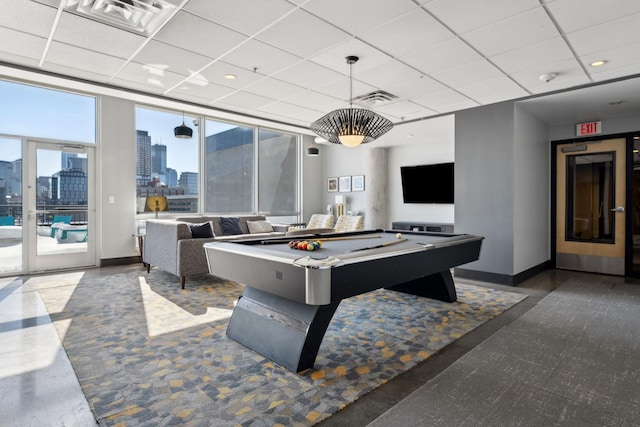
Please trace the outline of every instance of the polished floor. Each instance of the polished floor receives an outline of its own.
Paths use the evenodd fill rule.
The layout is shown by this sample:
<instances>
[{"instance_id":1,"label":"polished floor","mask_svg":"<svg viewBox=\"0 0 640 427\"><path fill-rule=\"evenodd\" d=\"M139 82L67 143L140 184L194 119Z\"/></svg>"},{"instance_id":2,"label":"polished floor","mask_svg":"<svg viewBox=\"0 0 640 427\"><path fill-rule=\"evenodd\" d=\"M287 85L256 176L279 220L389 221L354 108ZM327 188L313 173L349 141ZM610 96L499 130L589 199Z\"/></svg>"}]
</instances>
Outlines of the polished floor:
<instances>
[{"instance_id":1,"label":"polished floor","mask_svg":"<svg viewBox=\"0 0 640 427\"><path fill-rule=\"evenodd\" d=\"M96 424L40 296L39 290L57 288L66 293L73 284L73 277L57 275L44 275L27 278L0 278L0 390L0 426L92 426ZM542 273L515 288L485 285L527 294L528 298L507 312L463 337L417 367L393 380L321 423L325 426L392 425L418 425L428 418L428 400L431 386L439 384L439 379L455 374L463 378L472 377L463 369L478 370L460 363L471 356L482 365L483 345L497 339L544 301L553 303L554 294L569 282L578 296L583 292L592 300L602 298L593 288L609 289L620 283L625 286L625 298L634 304L626 306L627 315L640 317L640 286L631 281L608 276L550 270ZM114 274L124 268L140 268L135 266L94 269L89 274L105 275ZM561 333L572 325L545 318L552 328ZM472 425L464 422L431 419L429 425ZM598 387L598 379L591 384L587 378L580 382L581 392L589 394L590 387ZM459 410L459 402L450 402L451 408L446 408L447 400L438 402L441 412ZM598 314L600 319L617 316L614 312L604 311ZM624 391L640 395L640 384L633 390L633 384ZM559 357L571 360L576 356L565 350ZM520 329L518 333L526 339L527 329ZM469 407L480 403L467 401ZM624 425L638 425L631 420ZM495 419L497 425L507 425ZM537 336L543 343L545 336ZM559 293L558 298L567 296Z\"/></svg>"}]
</instances>

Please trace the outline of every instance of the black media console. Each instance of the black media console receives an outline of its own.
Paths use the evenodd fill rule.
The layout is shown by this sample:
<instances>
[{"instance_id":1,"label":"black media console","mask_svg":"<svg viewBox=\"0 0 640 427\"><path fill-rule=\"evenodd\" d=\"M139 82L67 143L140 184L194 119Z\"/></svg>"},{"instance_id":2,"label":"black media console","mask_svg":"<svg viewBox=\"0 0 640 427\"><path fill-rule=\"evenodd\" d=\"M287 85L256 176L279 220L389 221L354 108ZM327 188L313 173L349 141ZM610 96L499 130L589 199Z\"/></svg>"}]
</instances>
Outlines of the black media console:
<instances>
[{"instance_id":1,"label":"black media console","mask_svg":"<svg viewBox=\"0 0 640 427\"><path fill-rule=\"evenodd\" d=\"M395 230L423 231L433 232L454 233L454 224L432 223L420 222L400 221L398 222L393 222L391 227Z\"/></svg>"}]
</instances>

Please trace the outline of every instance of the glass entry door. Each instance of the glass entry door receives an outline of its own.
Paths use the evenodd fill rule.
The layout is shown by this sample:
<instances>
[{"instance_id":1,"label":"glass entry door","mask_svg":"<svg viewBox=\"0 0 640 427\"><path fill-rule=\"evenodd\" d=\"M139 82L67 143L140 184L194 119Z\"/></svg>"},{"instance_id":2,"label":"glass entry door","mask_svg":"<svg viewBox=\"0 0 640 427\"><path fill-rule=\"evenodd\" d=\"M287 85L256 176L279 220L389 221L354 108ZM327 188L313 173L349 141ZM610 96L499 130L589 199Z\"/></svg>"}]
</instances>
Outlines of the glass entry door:
<instances>
[{"instance_id":1,"label":"glass entry door","mask_svg":"<svg viewBox=\"0 0 640 427\"><path fill-rule=\"evenodd\" d=\"M89 146L28 141L27 182L25 210L27 221L26 233L27 245L27 269L29 273L90 266L95 266L95 250L94 167L94 148Z\"/></svg>"},{"instance_id":2,"label":"glass entry door","mask_svg":"<svg viewBox=\"0 0 640 427\"><path fill-rule=\"evenodd\" d=\"M556 267L576 270L619 275L625 275L625 226L626 204L626 138L605 140L557 146L556 237Z\"/></svg>"}]
</instances>

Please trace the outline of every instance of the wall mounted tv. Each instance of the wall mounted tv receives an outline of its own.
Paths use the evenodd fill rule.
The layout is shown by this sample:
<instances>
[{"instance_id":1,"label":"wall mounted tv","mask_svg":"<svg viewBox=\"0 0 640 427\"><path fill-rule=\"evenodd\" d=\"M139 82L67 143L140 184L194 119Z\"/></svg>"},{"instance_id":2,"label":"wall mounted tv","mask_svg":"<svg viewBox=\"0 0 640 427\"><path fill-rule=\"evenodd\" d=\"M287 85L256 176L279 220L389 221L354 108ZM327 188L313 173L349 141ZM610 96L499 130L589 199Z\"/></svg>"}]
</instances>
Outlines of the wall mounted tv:
<instances>
[{"instance_id":1,"label":"wall mounted tv","mask_svg":"<svg viewBox=\"0 0 640 427\"><path fill-rule=\"evenodd\" d=\"M404 203L423 203L454 204L454 163L436 164L412 166L401 166L401 173L403 196Z\"/></svg>"}]
</instances>

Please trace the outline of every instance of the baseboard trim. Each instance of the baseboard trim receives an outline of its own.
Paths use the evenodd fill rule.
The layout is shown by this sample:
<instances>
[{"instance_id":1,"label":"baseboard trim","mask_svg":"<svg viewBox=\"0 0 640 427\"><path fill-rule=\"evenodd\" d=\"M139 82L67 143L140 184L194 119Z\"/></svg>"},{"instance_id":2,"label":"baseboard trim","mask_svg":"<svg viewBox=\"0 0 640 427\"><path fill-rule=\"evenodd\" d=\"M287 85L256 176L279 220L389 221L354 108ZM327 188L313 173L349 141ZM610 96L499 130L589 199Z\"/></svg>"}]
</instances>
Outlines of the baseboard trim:
<instances>
[{"instance_id":1,"label":"baseboard trim","mask_svg":"<svg viewBox=\"0 0 640 427\"><path fill-rule=\"evenodd\" d=\"M134 256L130 257L123 257L119 258L101 259L100 262L100 267L127 265L134 264L142 262L140 256Z\"/></svg>"},{"instance_id":2,"label":"baseboard trim","mask_svg":"<svg viewBox=\"0 0 640 427\"><path fill-rule=\"evenodd\" d=\"M515 275L509 275L473 270L458 268L454 268L454 277L466 278L473 280L484 281L497 284L512 286L516 286L519 284L545 270L552 268L551 261L549 260Z\"/></svg>"}]
</instances>

